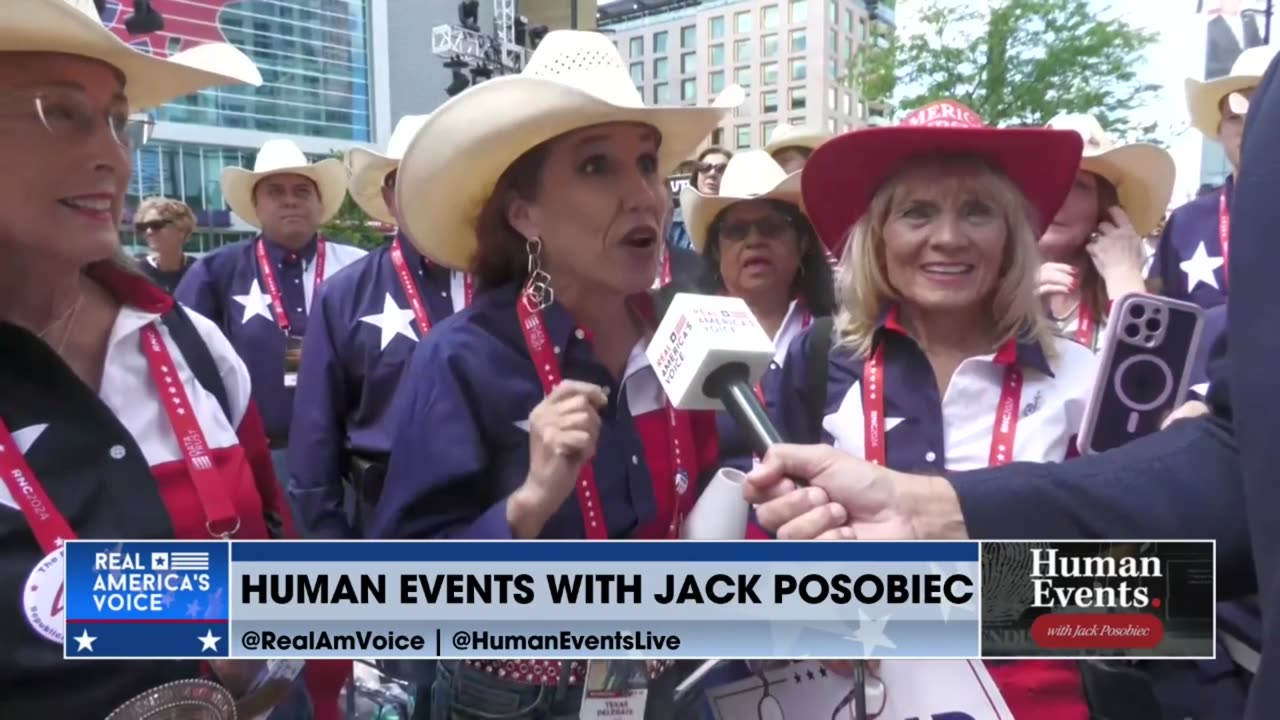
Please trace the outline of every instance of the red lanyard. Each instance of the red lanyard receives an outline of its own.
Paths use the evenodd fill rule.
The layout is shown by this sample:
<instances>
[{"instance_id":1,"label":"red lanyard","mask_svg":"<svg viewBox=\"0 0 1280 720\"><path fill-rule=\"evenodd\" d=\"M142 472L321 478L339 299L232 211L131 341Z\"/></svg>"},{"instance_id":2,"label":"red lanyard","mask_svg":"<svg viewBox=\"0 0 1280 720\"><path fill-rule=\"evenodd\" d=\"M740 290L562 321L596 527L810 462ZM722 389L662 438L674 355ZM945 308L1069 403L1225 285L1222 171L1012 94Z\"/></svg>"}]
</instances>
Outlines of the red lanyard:
<instances>
[{"instance_id":1,"label":"red lanyard","mask_svg":"<svg viewBox=\"0 0 1280 720\"><path fill-rule=\"evenodd\" d=\"M158 390L206 517L206 527L213 537L229 537L239 529L240 523L236 510L226 491L226 482L209 455L205 436L194 413L189 397L161 335L153 323L141 329L141 347L148 361L151 376ZM22 454L7 427L0 420L0 474L14 499L18 502L41 549L48 555L76 536L65 518L54 505Z\"/></svg>"},{"instance_id":2,"label":"red lanyard","mask_svg":"<svg viewBox=\"0 0 1280 720\"><path fill-rule=\"evenodd\" d=\"M390 250L390 257L401 286L409 302L421 335L425 336L431 329L431 321L404 257L399 236L393 240ZM464 275L464 282L465 305L470 306L472 298L472 281L470 275Z\"/></svg>"},{"instance_id":3,"label":"red lanyard","mask_svg":"<svg viewBox=\"0 0 1280 720\"><path fill-rule=\"evenodd\" d=\"M661 285L665 286L671 283L672 279L672 272L670 256L671 252L670 248L664 249L661 274Z\"/></svg>"},{"instance_id":4,"label":"red lanyard","mask_svg":"<svg viewBox=\"0 0 1280 720\"><path fill-rule=\"evenodd\" d=\"M259 239L256 244L256 254L260 270L269 293L273 310L278 326L287 334L290 327L287 312L283 302L281 290L267 254L264 239ZM323 238L318 238L314 263L315 273L313 283L313 298L323 280L325 264L326 242Z\"/></svg>"},{"instance_id":5,"label":"red lanyard","mask_svg":"<svg viewBox=\"0 0 1280 720\"><path fill-rule=\"evenodd\" d=\"M865 459L874 464L887 467L887 455L885 447L885 421L883 341L865 363L863 385ZM1018 419L1023 377L1021 370L1014 364L1008 364L1003 375L1001 394L996 411L989 456L989 466L1003 465L1011 460Z\"/></svg>"},{"instance_id":6,"label":"red lanyard","mask_svg":"<svg viewBox=\"0 0 1280 720\"><path fill-rule=\"evenodd\" d=\"M1094 317L1091 311L1087 305L1081 302L1078 309L1077 318L1077 329L1075 335L1075 339L1080 343L1091 349L1093 348Z\"/></svg>"},{"instance_id":7,"label":"red lanyard","mask_svg":"<svg viewBox=\"0 0 1280 720\"><path fill-rule=\"evenodd\" d=\"M520 323L533 364L540 369L539 378L545 394L549 394L564 378L559 358L546 335L543 313L539 310L531 310L522 296L516 303ZM672 512L667 531L667 539L677 539L684 514L681 505L682 495L689 485L682 445L692 438L692 428L687 414L676 410L668 400L666 407L669 424L669 449L671 460L673 492ZM576 487L577 498L588 540L608 540L608 532L602 511L603 506L599 499L592 460L588 460L582 467ZM661 481L657 478L653 478L654 484Z\"/></svg>"},{"instance_id":8,"label":"red lanyard","mask_svg":"<svg viewBox=\"0 0 1280 720\"><path fill-rule=\"evenodd\" d=\"M1220 194L1218 226L1224 282L1227 280L1229 256L1230 228L1230 218L1229 214L1226 188L1224 188Z\"/></svg>"}]
</instances>

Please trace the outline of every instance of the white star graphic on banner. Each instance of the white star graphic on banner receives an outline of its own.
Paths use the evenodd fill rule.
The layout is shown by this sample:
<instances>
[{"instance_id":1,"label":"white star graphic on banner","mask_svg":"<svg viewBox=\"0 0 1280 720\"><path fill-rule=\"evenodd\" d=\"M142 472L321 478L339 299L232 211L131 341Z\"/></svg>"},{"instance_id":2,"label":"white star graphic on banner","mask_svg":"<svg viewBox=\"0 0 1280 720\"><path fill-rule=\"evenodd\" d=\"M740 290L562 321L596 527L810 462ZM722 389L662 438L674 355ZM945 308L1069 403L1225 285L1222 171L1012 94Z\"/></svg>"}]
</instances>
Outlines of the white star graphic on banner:
<instances>
[{"instance_id":1,"label":"white star graphic on banner","mask_svg":"<svg viewBox=\"0 0 1280 720\"><path fill-rule=\"evenodd\" d=\"M87 628L83 630L81 635L73 638L78 643L77 651L87 651L94 652L93 643L98 638L88 635Z\"/></svg>"},{"instance_id":2,"label":"white star graphic on banner","mask_svg":"<svg viewBox=\"0 0 1280 720\"><path fill-rule=\"evenodd\" d=\"M1216 289L1220 289L1214 273L1217 268L1223 265L1223 257L1210 257L1207 253L1205 245L1202 241L1191 258L1180 263L1180 267L1187 276L1187 292L1192 291L1202 282Z\"/></svg>"},{"instance_id":3,"label":"white star graphic on banner","mask_svg":"<svg viewBox=\"0 0 1280 720\"><path fill-rule=\"evenodd\" d=\"M204 636L198 637L197 638L202 644L201 652L208 650L217 652L217 644L221 637L213 634L211 629L209 629Z\"/></svg>"},{"instance_id":4,"label":"white star graphic on banner","mask_svg":"<svg viewBox=\"0 0 1280 720\"><path fill-rule=\"evenodd\" d=\"M887 614L883 618L873 620L861 609L859 609L859 628L851 635L846 636L846 638L863 644L864 656L869 657L874 653L875 648L881 646L896 650L896 644L888 638L885 632L885 627L890 618Z\"/></svg>"},{"instance_id":5,"label":"white star graphic on banner","mask_svg":"<svg viewBox=\"0 0 1280 720\"><path fill-rule=\"evenodd\" d=\"M834 439L834 446L846 452L860 457L865 455L864 415L862 401L861 383L855 382L846 393L837 411L827 415L823 418L822 426ZM905 419L900 417L885 417L885 433L891 431Z\"/></svg>"},{"instance_id":6,"label":"white star graphic on banner","mask_svg":"<svg viewBox=\"0 0 1280 720\"><path fill-rule=\"evenodd\" d=\"M270 297L263 293L259 285L259 281L255 278L246 294L232 296L234 300L240 303L244 308L242 324L246 323L255 316L260 316L270 321L274 320L270 310Z\"/></svg>"},{"instance_id":7,"label":"white star graphic on banner","mask_svg":"<svg viewBox=\"0 0 1280 720\"><path fill-rule=\"evenodd\" d=\"M930 563L930 573L937 575L962 574L972 577L975 581L975 592L977 583L980 578L980 574L976 565L969 563L955 563L954 571L944 571L938 563ZM949 622L952 609L961 609L971 612L977 612L975 596L962 604L953 604L943 600L938 607L944 623Z\"/></svg>"},{"instance_id":8,"label":"white star graphic on banner","mask_svg":"<svg viewBox=\"0 0 1280 720\"><path fill-rule=\"evenodd\" d=\"M360 321L376 326L381 330L381 345L380 350L384 350L397 335L402 335L415 343L417 339L410 324L414 321L414 313L412 309L401 309L389 293L385 295L382 313L361 317Z\"/></svg>"}]
</instances>

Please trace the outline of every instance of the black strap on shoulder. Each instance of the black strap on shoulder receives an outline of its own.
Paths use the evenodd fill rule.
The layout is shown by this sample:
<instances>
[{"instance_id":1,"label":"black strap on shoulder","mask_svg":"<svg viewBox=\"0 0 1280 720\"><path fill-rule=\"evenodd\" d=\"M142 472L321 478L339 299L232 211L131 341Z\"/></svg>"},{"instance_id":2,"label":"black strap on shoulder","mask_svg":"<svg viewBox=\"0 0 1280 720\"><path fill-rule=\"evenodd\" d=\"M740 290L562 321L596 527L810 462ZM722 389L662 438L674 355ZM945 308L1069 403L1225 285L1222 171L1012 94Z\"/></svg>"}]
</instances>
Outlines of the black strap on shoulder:
<instances>
[{"instance_id":1,"label":"black strap on shoulder","mask_svg":"<svg viewBox=\"0 0 1280 720\"><path fill-rule=\"evenodd\" d=\"M226 388L211 352L185 310L180 306L176 306L162 316L162 321L168 329L172 338L201 386L214 395L228 421L234 426Z\"/></svg>"},{"instance_id":2,"label":"black strap on shoulder","mask_svg":"<svg viewBox=\"0 0 1280 720\"><path fill-rule=\"evenodd\" d=\"M822 421L824 416L827 396L828 358L832 344L833 320L831 316L816 318L810 330L811 336L806 358L807 364L806 406L814 433L812 437L795 439L798 442L820 442Z\"/></svg>"}]
</instances>

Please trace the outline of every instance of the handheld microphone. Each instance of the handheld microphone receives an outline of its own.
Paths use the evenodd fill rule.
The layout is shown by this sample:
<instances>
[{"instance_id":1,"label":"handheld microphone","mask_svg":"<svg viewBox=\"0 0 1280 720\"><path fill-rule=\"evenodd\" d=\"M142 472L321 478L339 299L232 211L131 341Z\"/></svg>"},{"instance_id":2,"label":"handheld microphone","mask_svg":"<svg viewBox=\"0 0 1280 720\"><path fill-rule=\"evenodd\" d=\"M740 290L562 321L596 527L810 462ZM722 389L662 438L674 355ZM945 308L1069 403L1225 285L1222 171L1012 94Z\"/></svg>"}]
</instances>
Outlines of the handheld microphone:
<instances>
[{"instance_id":1,"label":"handheld microphone","mask_svg":"<svg viewBox=\"0 0 1280 720\"><path fill-rule=\"evenodd\" d=\"M679 293L673 299L646 352L667 395L678 408L688 410L726 410L748 437L753 450L761 456L781 438L755 393L754 386L769 368L775 353L774 344L741 298Z\"/></svg>"}]
</instances>

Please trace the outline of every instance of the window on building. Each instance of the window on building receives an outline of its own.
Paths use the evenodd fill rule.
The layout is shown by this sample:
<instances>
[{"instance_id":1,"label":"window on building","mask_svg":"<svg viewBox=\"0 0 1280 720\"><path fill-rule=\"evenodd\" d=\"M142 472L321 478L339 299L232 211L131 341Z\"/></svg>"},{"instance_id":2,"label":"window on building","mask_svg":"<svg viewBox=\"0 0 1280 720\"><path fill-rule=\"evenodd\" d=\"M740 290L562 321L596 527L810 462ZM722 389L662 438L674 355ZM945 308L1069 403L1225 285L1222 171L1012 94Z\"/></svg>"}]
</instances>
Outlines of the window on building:
<instances>
[{"instance_id":1,"label":"window on building","mask_svg":"<svg viewBox=\"0 0 1280 720\"><path fill-rule=\"evenodd\" d=\"M643 37L635 37L630 39L629 46L629 51L630 57L634 58L642 56L644 53L644 41Z\"/></svg>"},{"instance_id":2,"label":"window on building","mask_svg":"<svg viewBox=\"0 0 1280 720\"><path fill-rule=\"evenodd\" d=\"M828 0L827 11L827 22L834 25L838 23L838 0Z\"/></svg>"},{"instance_id":3,"label":"window on building","mask_svg":"<svg viewBox=\"0 0 1280 720\"><path fill-rule=\"evenodd\" d=\"M864 41L868 39L868 29L869 25L866 19L864 18L859 21L859 38Z\"/></svg>"},{"instance_id":4,"label":"window on building","mask_svg":"<svg viewBox=\"0 0 1280 720\"><path fill-rule=\"evenodd\" d=\"M734 19L735 25L735 32L739 34L746 34L752 32L753 28L752 15L748 10L743 12L735 13Z\"/></svg>"},{"instance_id":5,"label":"window on building","mask_svg":"<svg viewBox=\"0 0 1280 720\"><path fill-rule=\"evenodd\" d=\"M642 84L644 80L644 66L642 62L632 62L629 67L632 80L638 85Z\"/></svg>"},{"instance_id":6,"label":"window on building","mask_svg":"<svg viewBox=\"0 0 1280 720\"><path fill-rule=\"evenodd\" d=\"M790 53L797 53L806 51L807 45L807 34L805 29L795 29L790 31L789 38Z\"/></svg>"},{"instance_id":7,"label":"window on building","mask_svg":"<svg viewBox=\"0 0 1280 720\"><path fill-rule=\"evenodd\" d=\"M760 131L760 143L762 146L768 143L778 123L772 121L761 122Z\"/></svg>"},{"instance_id":8,"label":"window on building","mask_svg":"<svg viewBox=\"0 0 1280 720\"><path fill-rule=\"evenodd\" d=\"M789 124L793 126L803 126L805 122L805 117L793 117L788 120Z\"/></svg>"},{"instance_id":9,"label":"window on building","mask_svg":"<svg viewBox=\"0 0 1280 720\"><path fill-rule=\"evenodd\" d=\"M696 100L696 83L694 78L687 78L681 81L681 101L692 102Z\"/></svg>"},{"instance_id":10,"label":"window on building","mask_svg":"<svg viewBox=\"0 0 1280 720\"><path fill-rule=\"evenodd\" d=\"M696 26L689 26L681 27L681 48L684 49L696 48Z\"/></svg>"},{"instance_id":11,"label":"window on building","mask_svg":"<svg viewBox=\"0 0 1280 720\"><path fill-rule=\"evenodd\" d=\"M681 74L693 74L696 70L696 52L688 52L681 55Z\"/></svg>"},{"instance_id":12,"label":"window on building","mask_svg":"<svg viewBox=\"0 0 1280 720\"><path fill-rule=\"evenodd\" d=\"M794 59L790 61L790 78L793 82L807 79L807 68L805 59Z\"/></svg>"},{"instance_id":13,"label":"window on building","mask_svg":"<svg viewBox=\"0 0 1280 720\"><path fill-rule=\"evenodd\" d=\"M858 119L863 120L867 117L867 104L864 102L859 102L858 107L858 111L857 115Z\"/></svg>"},{"instance_id":14,"label":"window on building","mask_svg":"<svg viewBox=\"0 0 1280 720\"><path fill-rule=\"evenodd\" d=\"M711 138L711 144L714 146L723 146L723 140L724 132L723 128L718 127L712 131Z\"/></svg>"},{"instance_id":15,"label":"window on building","mask_svg":"<svg viewBox=\"0 0 1280 720\"><path fill-rule=\"evenodd\" d=\"M852 33L854 29L854 11L850 8L846 8L844 12L844 30L847 32Z\"/></svg>"},{"instance_id":16,"label":"window on building","mask_svg":"<svg viewBox=\"0 0 1280 720\"><path fill-rule=\"evenodd\" d=\"M734 47L734 58L735 62L746 62L751 60L751 40L747 38L735 40Z\"/></svg>"},{"instance_id":17,"label":"window on building","mask_svg":"<svg viewBox=\"0 0 1280 720\"><path fill-rule=\"evenodd\" d=\"M830 53L837 53L839 49L839 33L835 28L831 28L828 32L828 41L827 48Z\"/></svg>"},{"instance_id":18,"label":"window on building","mask_svg":"<svg viewBox=\"0 0 1280 720\"><path fill-rule=\"evenodd\" d=\"M827 66L827 71L829 79L836 80L840 78L838 60L833 57L828 59Z\"/></svg>"},{"instance_id":19,"label":"window on building","mask_svg":"<svg viewBox=\"0 0 1280 720\"><path fill-rule=\"evenodd\" d=\"M778 95L776 91L766 91L761 94L761 113L774 113L778 111Z\"/></svg>"},{"instance_id":20,"label":"window on building","mask_svg":"<svg viewBox=\"0 0 1280 720\"><path fill-rule=\"evenodd\" d=\"M807 89L802 86L791 88L789 92L789 110L802 110L807 108Z\"/></svg>"},{"instance_id":21,"label":"window on building","mask_svg":"<svg viewBox=\"0 0 1280 720\"><path fill-rule=\"evenodd\" d=\"M654 104L663 105L670 104L669 83L661 82L663 83L656 83L653 88L653 100Z\"/></svg>"},{"instance_id":22,"label":"window on building","mask_svg":"<svg viewBox=\"0 0 1280 720\"><path fill-rule=\"evenodd\" d=\"M774 62L761 63L761 85L768 86L776 85L778 81L778 64Z\"/></svg>"},{"instance_id":23,"label":"window on building","mask_svg":"<svg viewBox=\"0 0 1280 720\"><path fill-rule=\"evenodd\" d=\"M834 112L838 110L837 92L834 87L828 87L826 91L827 99L827 110Z\"/></svg>"},{"instance_id":24,"label":"window on building","mask_svg":"<svg viewBox=\"0 0 1280 720\"><path fill-rule=\"evenodd\" d=\"M734 76L734 82L744 88L750 87L752 84L751 70L750 66L743 66L735 68Z\"/></svg>"},{"instance_id":25,"label":"window on building","mask_svg":"<svg viewBox=\"0 0 1280 720\"><path fill-rule=\"evenodd\" d=\"M710 19L709 24L709 39L716 40L723 38L725 34L725 20L724 16L718 16Z\"/></svg>"},{"instance_id":26,"label":"window on building","mask_svg":"<svg viewBox=\"0 0 1280 720\"><path fill-rule=\"evenodd\" d=\"M790 22L794 24L807 22L807 0L790 0Z\"/></svg>"},{"instance_id":27,"label":"window on building","mask_svg":"<svg viewBox=\"0 0 1280 720\"><path fill-rule=\"evenodd\" d=\"M773 33L761 36L760 42L761 46L761 58L766 59L770 58L778 54L778 35Z\"/></svg>"},{"instance_id":28,"label":"window on building","mask_svg":"<svg viewBox=\"0 0 1280 720\"><path fill-rule=\"evenodd\" d=\"M751 130L750 125L735 125L735 149L742 150L749 149L751 145Z\"/></svg>"},{"instance_id":29,"label":"window on building","mask_svg":"<svg viewBox=\"0 0 1280 720\"><path fill-rule=\"evenodd\" d=\"M653 80L668 80L669 62L667 58L659 58L654 60L653 67Z\"/></svg>"},{"instance_id":30,"label":"window on building","mask_svg":"<svg viewBox=\"0 0 1280 720\"><path fill-rule=\"evenodd\" d=\"M725 49L723 43L710 46L709 51L709 67L719 67L725 64Z\"/></svg>"},{"instance_id":31,"label":"window on building","mask_svg":"<svg viewBox=\"0 0 1280 720\"><path fill-rule=\"evenodd\" d=\"M659 31L654 34L652 43L653 51L656 53L664 53L668 51L668 45L669 33L666 31Z\"/></svg>"},{"instance_id":32,"label":"window on building","mask_svg":"<svg viewBox=\"0 0 1280 720\"><path fill-rule=\"evenodd\" d=\"M762 8L761 15L761 27L765 30L772 30L777 29L780 23L780 14L778 6L773 5Z\"/></svg>"},{"instance_id":33,"label":"window on building","mask_svg":"<svg viewBox=\"0 0 1280 720\"><path fill-rule=\"evenodd\" d=\"M853 94L847 91L843 93L843 111L845 115L853 115Z\"/></svg>"},{"instance_id":34,"label":"window on building","mask_svg":"<svg viewBox=\"0 0 1280 720\"><path fill-rule=\"evenodd\" d=\"M711 93L714 94L720 93L725 88L725 75L723 71L714 71L709 74L708 79L708 86Z\"/></svg>"},{"instance_id":35,"label":"window on building","mask_svg":"<svg viewBox=\"0 0 1280 720\"><path fill-rule=\"evenodd\" d=\"M828 131L833 134L838 133L838 126L837 121L835 117L828 117L827 120Z\"/></svg>"}]
</instances>

